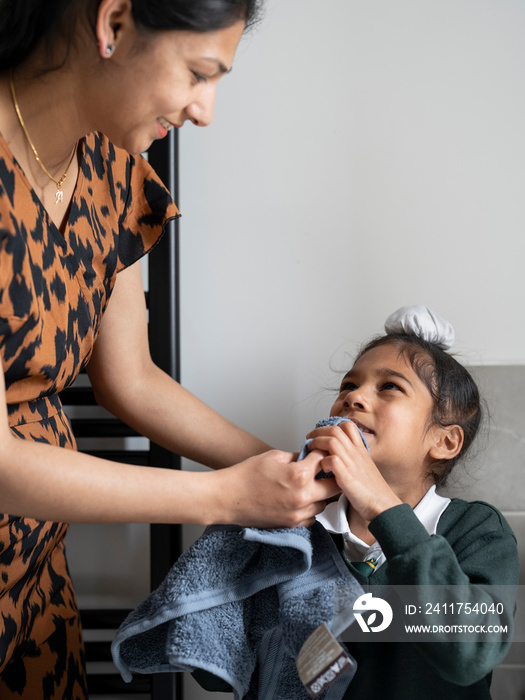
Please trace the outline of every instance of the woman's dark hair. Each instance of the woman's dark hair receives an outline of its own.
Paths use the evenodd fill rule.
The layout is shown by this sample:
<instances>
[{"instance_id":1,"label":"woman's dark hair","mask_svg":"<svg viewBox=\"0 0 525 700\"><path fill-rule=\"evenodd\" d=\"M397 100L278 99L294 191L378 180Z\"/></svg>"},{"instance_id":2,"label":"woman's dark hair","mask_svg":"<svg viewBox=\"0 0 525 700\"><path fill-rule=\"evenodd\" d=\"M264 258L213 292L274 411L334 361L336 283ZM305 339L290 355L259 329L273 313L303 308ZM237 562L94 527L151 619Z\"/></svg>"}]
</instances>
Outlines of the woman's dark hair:
<instances>
[{"instance_id":1,"label":"woman's dark hair","mask_svg":"<svg viewBox=\"0 0 525 700\"><path fill-rule=\"evenodd\" d=\"M258 19L261 9L261 0L179 0L175 2L166 2L166 0L132 0L134 18L138 24L150 29L174 29L201 32L213 31L230 26L240 20L244 20L247 27L252 26Z\"/></svg>"},{"instance_id":2,"label":"woman's dark hair","mask_svg":"<svg viewBox=\"0 0 525 700\"><path fill-rule=\"evenodd\" d=\"M74 28L78 21L89 23L93 28L100 0L0 0L0 71L8 70L22 63L40 41L44 42L50 56L58 38L66 44L66 55L74 41ZM208 32L228 27L243 19L249 28L259 19L263 0L132 0L133 15L137 25L147 30L189 30L197 32Z\"/></svg>"},{"instance_id":3,"label":"woman's dark hair","mask_svg":"<svg viewBox=\"0 0 525 700\"><path fill-rule=\"evenodd\" d=\"M398 346L400 355L404 357L429 391L433 400L432 422L429 428L434 424L444 427L457 424L464 430L464 439L462 447L458 455L452 459L436 461L432 465L431 475L437 485L443 485L458 460L464 457L471 446L478 431L482 417L482 410L479 390L470 372L452 356L433 343L428 342L416 335L401 333L393 333L371 339L359 352L356 361L367 352L377 347L388 345Z\"/></svg>"}]
</instances>

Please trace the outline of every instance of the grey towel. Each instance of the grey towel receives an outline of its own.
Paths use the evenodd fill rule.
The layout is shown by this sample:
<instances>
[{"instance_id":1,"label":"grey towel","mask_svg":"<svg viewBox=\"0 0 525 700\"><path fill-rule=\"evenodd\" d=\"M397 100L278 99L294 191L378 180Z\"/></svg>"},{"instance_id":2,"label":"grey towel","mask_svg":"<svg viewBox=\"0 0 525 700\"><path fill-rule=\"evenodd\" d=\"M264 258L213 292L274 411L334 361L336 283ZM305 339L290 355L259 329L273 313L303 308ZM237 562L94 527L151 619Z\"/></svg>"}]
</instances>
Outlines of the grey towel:
<instances>
[{"instance_id":1,"label":"grey towel","mask_svg":"<svg viewBox=\"0 0 525 700\"><path fill-rule=\"evenodd\" d=\"M119 629L112 645L113 659L123 678L129 682L133 673L151 673L202 670L223 680L232 688L236 700L305 700L309 697L299 678L295 664L296 656L309 635L324 622L337 638L354 620L353 603L364 592L345 565L330 536L318 522L310 528L263 530L233 526L214 526L207 528L202 537L180 557L162 584L131 613ZM319 697L327 700L341 700L354 674L350 672L343 675Z\"/></svg>"}]
</instances>

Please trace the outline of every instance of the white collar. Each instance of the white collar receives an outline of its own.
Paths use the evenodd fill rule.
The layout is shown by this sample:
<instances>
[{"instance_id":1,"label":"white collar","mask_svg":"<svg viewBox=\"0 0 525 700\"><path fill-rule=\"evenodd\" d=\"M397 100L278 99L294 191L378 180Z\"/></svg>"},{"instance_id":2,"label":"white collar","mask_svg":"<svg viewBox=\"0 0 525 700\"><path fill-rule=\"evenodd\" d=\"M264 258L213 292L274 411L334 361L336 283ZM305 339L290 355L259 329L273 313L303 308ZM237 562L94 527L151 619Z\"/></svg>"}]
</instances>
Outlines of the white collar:
<instances>
[{"instance_id":1,"label":"white collar","mask_svg":"<svg viewBox=\"0 0 525 700\"><path fill-rule=\"evenodd\" d=\"M343 535L344 547L345 551L351 560L365 560L373 556L377 561L376 569L386 560L379 543L375 542L371 545L366 544L352 533L348 521L347 515L349 503L346 497L343 493L337 502L330 503L321 514L317 515L317 520L324 526L327 531ZM414 513L430 535L435 535L440 517L450 502L450 499L436 494L436 486L432 485L414 509Z\"/></svg>"}]
</instances>

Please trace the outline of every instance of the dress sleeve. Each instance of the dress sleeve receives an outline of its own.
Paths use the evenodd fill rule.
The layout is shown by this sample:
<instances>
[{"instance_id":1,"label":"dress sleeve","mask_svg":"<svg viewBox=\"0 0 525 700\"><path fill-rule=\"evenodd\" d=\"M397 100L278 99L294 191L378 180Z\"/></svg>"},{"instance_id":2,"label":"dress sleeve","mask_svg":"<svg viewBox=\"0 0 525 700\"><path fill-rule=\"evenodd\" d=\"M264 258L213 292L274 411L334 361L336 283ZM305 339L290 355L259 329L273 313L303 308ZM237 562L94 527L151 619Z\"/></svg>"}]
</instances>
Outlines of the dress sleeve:
<instances>
[{"instance_id":1,"label":"dress sleeve","mask_svg":"<svg viewBox=\"0 0 525 700\"><path fill-rule=\"evenodd\" d=\"M509 525L499 511L488 504L478 502L470 503L455 499L443 514L438 530L441 534L430 536L407 503L382 512L368 527L381 545L388 562L390 583L398 586L400 591L410 588L411 601L424 610L428 602L429 587L437 586L447 591L447 600L467 601L475 610L487 610L487 615L475 614L475 624L488 626L495 623L506 625L510 633L493 642L482 641L482 635L465 641L450 641L450 635L436 641L419 643L419 650L443 678L459 685L470 685L487 675L502 661L510 648L518 578L518 556L516 539ZM457 624L472 624L473 616L466 613L452 621ZM499 617L490 613L490 605L503 604L504 613ZM442 624L452 622L437 614L435 619L426 618L425 622Z\"/></svg>"},{"instance_id":2,"label":"dress sleeve","mask_svg":"<svg viewBox=\"0 0 525 700\"><path fill-rule=\"evenodd\" d=\"M181 216L169 192L153 169L143 157L130 157L128 179L128 192L119 227L117 272L131 265L153 249L162 236L168 222Z\"/></svg>"}]
</instances>

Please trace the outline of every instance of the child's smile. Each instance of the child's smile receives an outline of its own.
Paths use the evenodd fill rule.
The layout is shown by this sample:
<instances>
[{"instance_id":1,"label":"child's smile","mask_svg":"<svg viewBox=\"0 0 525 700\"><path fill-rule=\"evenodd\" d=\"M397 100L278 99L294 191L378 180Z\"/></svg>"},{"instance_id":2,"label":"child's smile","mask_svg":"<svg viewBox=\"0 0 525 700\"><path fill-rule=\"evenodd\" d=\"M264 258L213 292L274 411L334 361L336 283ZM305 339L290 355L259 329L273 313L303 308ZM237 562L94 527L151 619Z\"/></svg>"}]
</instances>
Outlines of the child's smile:
<instances>
[{"instance_id":1,"label":"child's smile","mask_svg":"<svg viewBox=\"0 0 525 700\"><path fill-rule=\"evenodd\" d=\"M369 435L373 434L373 432L370 428L354 418L351 418L352 422L360 429L362 433ZM340 415L342 414L337 414Z\"/></svg>"}]
</instances>

